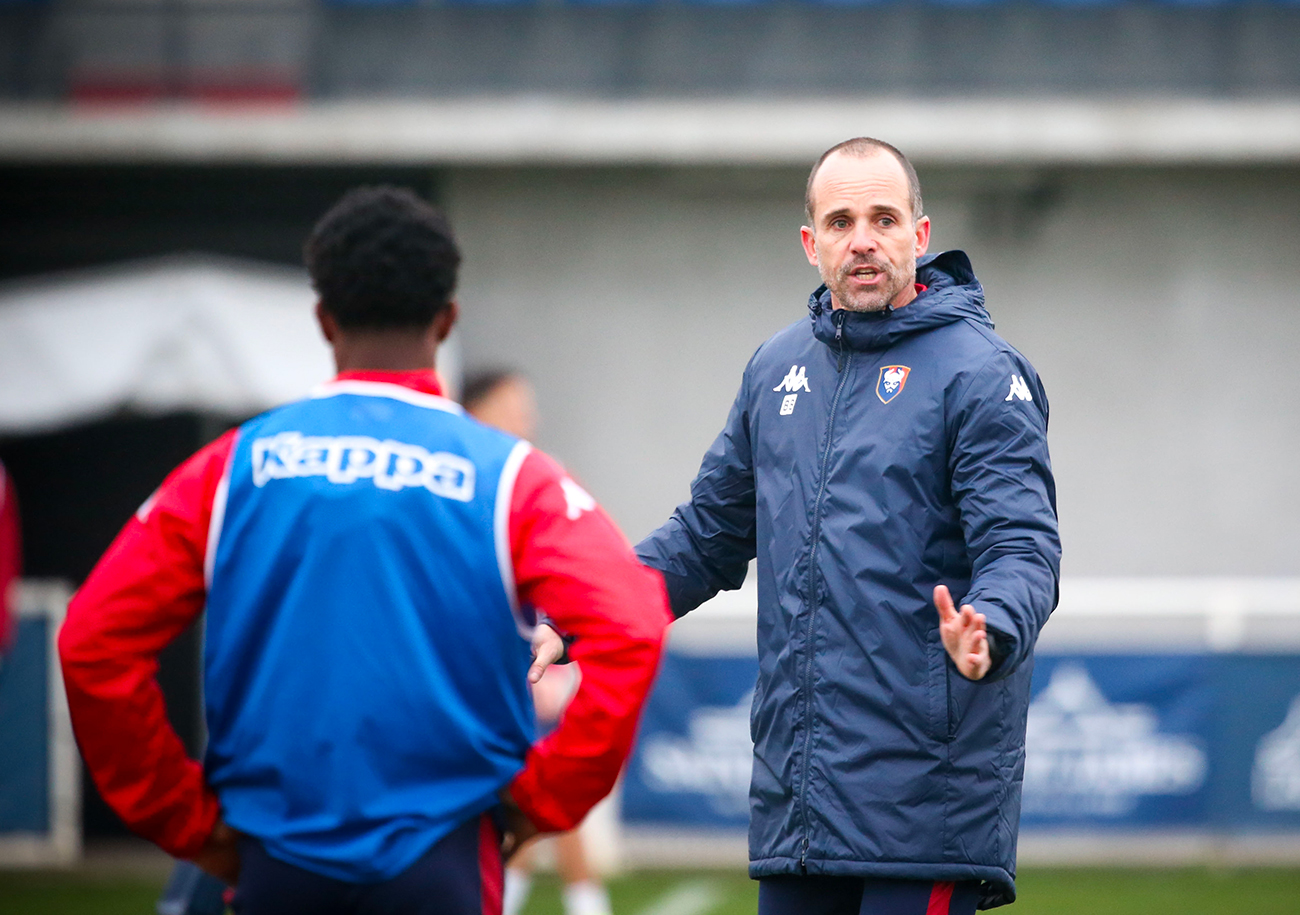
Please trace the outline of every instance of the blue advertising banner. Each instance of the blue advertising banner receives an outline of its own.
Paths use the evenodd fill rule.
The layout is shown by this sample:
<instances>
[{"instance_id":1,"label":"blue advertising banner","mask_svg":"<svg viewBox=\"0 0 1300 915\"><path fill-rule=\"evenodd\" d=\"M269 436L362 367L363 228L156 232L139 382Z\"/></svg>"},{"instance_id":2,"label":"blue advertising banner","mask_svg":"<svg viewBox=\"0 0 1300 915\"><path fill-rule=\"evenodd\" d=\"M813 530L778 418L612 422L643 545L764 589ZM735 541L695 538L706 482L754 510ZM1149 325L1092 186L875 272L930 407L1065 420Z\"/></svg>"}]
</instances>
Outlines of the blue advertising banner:
<instances>
[{"instance_id":1,"label":"blue advertising banner","mask_svg":"<svg viewBox=\"0 0 1300 915\"><path fill-rule=\"evenodd\" d=\"M1272 655L1224 655L1216 658L1216 672L1220 687L1215 715L1214 746L1215 791L1214 826L1229 831L1300 830L1300 657Z\"/></svg>"},{"instance_id":2,"label":"blue advertising banner","mask_svg":"<svg viewBox=\"0 0 1300 915\"><path fill-rule=\"evenodd\" d=\"M48 735L48 662L47 649L51 624L43 618L23 618L18 621L15 643L0 667L0 764L0 835L15 832L45 832L49 827L49 773L50 757Z\"/></svg>"},{"instance_id":3,"label":"blue advertising banner","mask_svg":"<svg viewBox=\"0 0 1300 915\"><path fill-rule=\"evenodd\" d=\"M752 766L752 744L748 722L757 671L756 658L686 656L666 653L659 678L646 707L637 746L624 776L622 795L623 818L633 822L746 827L748 822L748 790Z\"/></svg>"},{"instance_id":4,"label":"blue advertising banner","mask_svg":"<svg viewBox=\"0 0 1300 915\"><path fill-rule=\"evenodd\" d=\"M1232 832L1300 829L1300 656L1227 654L1165 655L1041 655L1036 662L1028 721L1022 824L1044 829L1188 829ZM640 737L624 780L623 813L627 821L715 828L745 826L751 758L748 717L757 665L753 657L691 656L669 653L647 708Z\"/></svg>"},{"instance_id":5,"label":"blue advertising banner","mask_svg":"<svg viewBox=\"0 0 1300 915\"><path fill-rule=\"evenodd\" d=\"M1069 826L1115 824L1146 827L1199 825L1206 821L1210 792L1210 749L1214 699L1213 687L1205 676L1205 656L1139 656L1043 657L1036 660L1027 728L1022 823L1027 826Z\"/></svg>"}]
</instances>

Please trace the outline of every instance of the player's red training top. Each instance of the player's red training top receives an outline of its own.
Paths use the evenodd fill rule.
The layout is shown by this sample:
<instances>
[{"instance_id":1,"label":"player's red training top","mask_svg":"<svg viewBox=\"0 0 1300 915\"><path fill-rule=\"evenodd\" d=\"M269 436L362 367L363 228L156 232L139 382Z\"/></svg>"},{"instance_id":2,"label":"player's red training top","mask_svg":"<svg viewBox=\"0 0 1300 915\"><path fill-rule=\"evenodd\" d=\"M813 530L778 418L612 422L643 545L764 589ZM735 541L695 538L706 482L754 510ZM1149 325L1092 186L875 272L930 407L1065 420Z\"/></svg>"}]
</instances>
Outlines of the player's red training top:
<instances>
[{"instance_id":1,"label":"player's red training top","mask_svg":"<svg viewBox=\"0 0 1300 915\"><path fill-rule=\"evenodd\" d=\"M234 429L195 454L170 475L120 533L72 601L58 641L75 732L91 775L107 801L131 828L177 857L192 857L204 844L220 815L219 802L167 720L156 677L158 653L202 612L206 595L204 569L213 505L236 439ZM559 728L531 748L521 772L511 782L509 791L526 814L543 832L570 829L609 788L630 751L636 720L653 678L670 614L661 577L637 563L628 543L600 507L571 514L568 501L575 487L556 461L533 449L521 464L510 505L509 538L519 602L539 609L575 640L570 654L582 667L582 683ZM338 379L395 383L426 393L441 394L430 372L347 372Z\"/></svg>"}]
</instances>

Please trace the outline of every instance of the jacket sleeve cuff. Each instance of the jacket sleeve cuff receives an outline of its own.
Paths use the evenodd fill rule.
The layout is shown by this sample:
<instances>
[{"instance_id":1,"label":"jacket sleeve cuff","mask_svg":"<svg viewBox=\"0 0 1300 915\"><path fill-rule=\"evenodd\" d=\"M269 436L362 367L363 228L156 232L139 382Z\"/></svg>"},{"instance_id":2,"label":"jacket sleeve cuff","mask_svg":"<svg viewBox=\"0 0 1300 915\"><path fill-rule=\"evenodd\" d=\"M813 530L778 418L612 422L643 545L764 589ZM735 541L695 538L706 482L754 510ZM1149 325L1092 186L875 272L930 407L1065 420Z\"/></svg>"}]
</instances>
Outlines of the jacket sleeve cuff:
<instances>
[{"instance_id":1,"label":"jacket sleeve cuff","mask_svg":"<svg viewBox=\"0 0 1300 915\"><path fill-rule=\"evenodd\" d=\"M1018 636L1009 614L1002 608L990 602L977 600L973 605L975 611L985 616L987 630L990 637L989 642L990 653L993 664L989 671L979 682L996 682L1014 673L1029 653Z\"/></svg>"}]
</instances>

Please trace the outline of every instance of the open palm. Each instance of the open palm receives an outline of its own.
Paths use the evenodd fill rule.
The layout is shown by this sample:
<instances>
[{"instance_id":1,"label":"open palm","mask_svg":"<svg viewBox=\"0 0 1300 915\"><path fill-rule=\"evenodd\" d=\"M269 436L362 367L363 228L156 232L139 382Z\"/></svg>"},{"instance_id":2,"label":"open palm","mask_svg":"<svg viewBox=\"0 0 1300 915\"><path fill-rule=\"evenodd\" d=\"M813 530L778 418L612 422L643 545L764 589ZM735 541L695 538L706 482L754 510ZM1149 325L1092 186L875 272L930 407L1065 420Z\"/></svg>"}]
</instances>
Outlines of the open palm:
<instances>
[{"instance_id":1,"label":"open palm","mask_svg":"<svg viewBox=\"0 0 1300 915\"><path fill-rule=\"evenodd\" d=\"M934 590L934 602L940 617L940 633L944 646L960 673L970 680L981 680L989 671L991 662L985 616L976 612L972 605L963 605L958 612L947 586L939 585Z\"/></svg>"}]
</instances>

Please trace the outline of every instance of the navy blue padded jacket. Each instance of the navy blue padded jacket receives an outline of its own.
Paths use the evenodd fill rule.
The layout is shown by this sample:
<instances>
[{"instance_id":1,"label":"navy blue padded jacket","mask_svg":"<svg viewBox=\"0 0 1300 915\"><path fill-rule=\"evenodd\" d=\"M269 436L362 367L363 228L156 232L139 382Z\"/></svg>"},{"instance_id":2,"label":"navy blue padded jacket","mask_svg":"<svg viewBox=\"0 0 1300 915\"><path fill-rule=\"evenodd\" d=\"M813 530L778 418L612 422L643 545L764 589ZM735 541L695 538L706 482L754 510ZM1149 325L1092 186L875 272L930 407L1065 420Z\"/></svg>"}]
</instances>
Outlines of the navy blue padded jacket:
<instances>
[{"instance_id":1,"label":"navy blue padded jacket","mask_svg":"<svg viewBox=\"0 0 1300 915\"><path fill-rule=\"evenodd\" d=\"M750 871L753 877L803 873L985 882L982 908L1014 901L1015 858L1033 646L1057 599L1060 548L1047 440L1048 401L1036 372L1023 356L993 332L980 285L964 252L952 251L920 260L917 280L928 288L903 309L872 314L833 310L825 286L812 294L809 316L769 338L751 358L725 428L705 456L688 501L636 548L640 560L664 574L674 612L679 617L720 591L740 587L751 559L757 556L759 670L751 719L755 753L751 790ZM987 617L1004 659L986 679L973 683L956 672L941 643L931 591L940 582Z\"/></svg>"}]
</instances>

